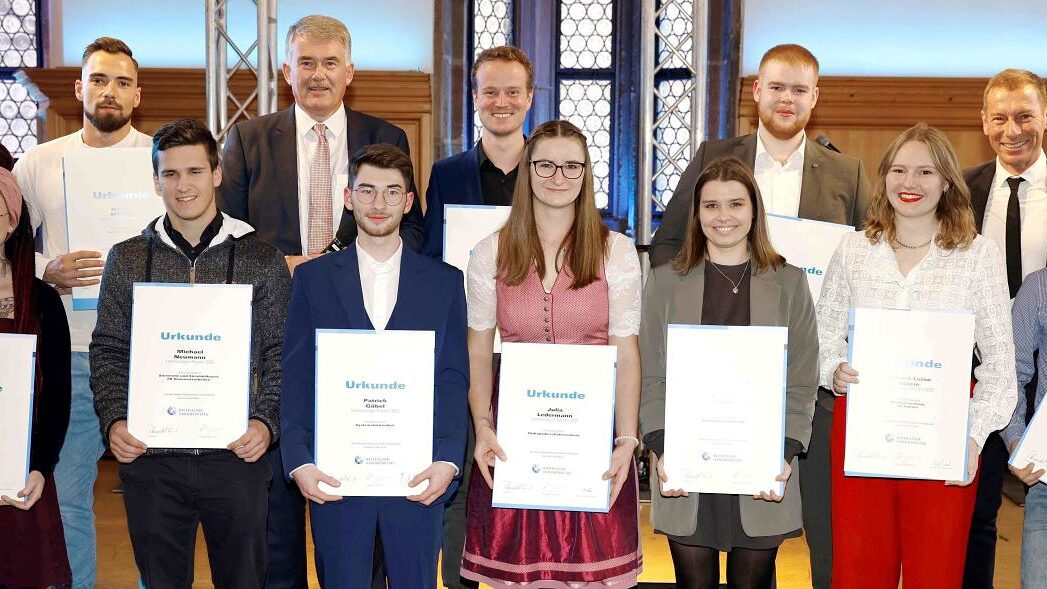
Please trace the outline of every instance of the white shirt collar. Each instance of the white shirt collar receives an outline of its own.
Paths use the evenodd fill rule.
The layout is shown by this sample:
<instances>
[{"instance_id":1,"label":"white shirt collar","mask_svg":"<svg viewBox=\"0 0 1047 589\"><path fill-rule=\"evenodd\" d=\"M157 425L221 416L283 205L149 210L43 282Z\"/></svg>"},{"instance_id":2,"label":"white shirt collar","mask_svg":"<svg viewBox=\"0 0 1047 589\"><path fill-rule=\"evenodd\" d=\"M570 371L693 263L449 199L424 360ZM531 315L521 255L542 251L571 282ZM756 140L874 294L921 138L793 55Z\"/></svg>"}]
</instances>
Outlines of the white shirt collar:
<instances>
[{"instance_id":1,"label":"white shirt collar","mask_svg":"<svg viewBox=\"0 0 1047 589\"><path fill-rule=\"evenodd\" d=\"M389 267L394 271L399 268L403 250L403 240L398 238L399 242L396 250L390 258L383 262L379 262L369 254L360 245L358 240L356 244L357 251L362 267L366 267L369 271L374 272L376 268Z\"/></svg>"},{"instance_id":2,"label":"white shirt collar","mask_svg":"<svg viewBox=\"0 0 1047 589\"><path fill-rule=\"evenodd\" d=\"M1028 185L1042 188L1047 186L1047 160L1042 150L1033 164L1029 168L1016 175L1023 178ZM1007 188L1006 180L1011 177L1016 177L1005 169L1000 161L999 157L996 157L996 167L994 179L994 187L999 188Z\"/></svg>"},{"instance_id":3,"label":"white shirt collar","mask_svg":"<svg viewBox=\"0 0 1047 589\"><path fill-rule=\"evenodd\" d=\"M306 136L318 122L324 124L329 132L337 137L344 133L347 124L347 120L344 108L339 108L329 117L323 121L316 121L295 102L294 108L295 112L296 133L300 136Z\"/></svg>"},{"instance_id":4,"label":"white shirt collar","mask_svg":"<svg viewBox=\"0 0 1047 589\"><path fill-rule=\"evenodd\" d=\"M801 131L801 141L797 149L792 152L787 159L784 167L802 166L804 159L806 144L806 133ZM770 155L767 151L759 131L756 134L757 141L755 159L757 163L762 161L766 164L777 163Z\"/></svg>"}]
</instances>

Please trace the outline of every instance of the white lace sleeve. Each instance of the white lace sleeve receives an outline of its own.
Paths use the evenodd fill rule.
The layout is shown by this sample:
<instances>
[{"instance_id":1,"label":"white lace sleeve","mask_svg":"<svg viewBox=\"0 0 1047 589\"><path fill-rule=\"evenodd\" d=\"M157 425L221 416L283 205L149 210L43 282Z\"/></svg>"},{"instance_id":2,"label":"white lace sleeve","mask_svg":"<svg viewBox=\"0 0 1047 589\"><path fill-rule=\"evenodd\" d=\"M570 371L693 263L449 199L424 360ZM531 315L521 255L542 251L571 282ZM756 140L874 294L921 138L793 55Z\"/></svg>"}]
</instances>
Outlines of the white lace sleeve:
<instances>
[{"instance_id":1,"label":"white lace sleeve","mask_svg":"<svg viewBox=\"0 0 1047 589\"><path fill-rule=\"evenodd\" d=\"M496 282L495 278L497 273L497 232L480 241L470 254L467 276L468 327L473 330L480 331L495 328L497 321L497 305Z\"/></svg>"},{"instance_id":2,"label":"white lace sleeve","mask_svg":"<svg viewBox=\"0 0 1047 589\"><path fill-rule=\"evenodd\" d=\"M608 256L605 265L605 275L608 283L609 295L609 318L608 335L618 337L634 336L639 333L641 313L641 272L639 258L631 239L619 233L611 232Z\"/></svg>"},{"instance_id":3,"label":"white lace sleeve","mask_svg":"<svg viewBox=\"0 0 1047 589\"><path fill-rule=\"evenodd\" d=\"M849 310L853 306L847 272L850 265L849 253L858 239L864 239L864 233L845 236L834 253L826 270L819 299L816 308L816 314L820 356L820 370L819 385L832 390L833 377L836 367L847 360L847 339L849 324Z\"/></svg>"}]
</instances>

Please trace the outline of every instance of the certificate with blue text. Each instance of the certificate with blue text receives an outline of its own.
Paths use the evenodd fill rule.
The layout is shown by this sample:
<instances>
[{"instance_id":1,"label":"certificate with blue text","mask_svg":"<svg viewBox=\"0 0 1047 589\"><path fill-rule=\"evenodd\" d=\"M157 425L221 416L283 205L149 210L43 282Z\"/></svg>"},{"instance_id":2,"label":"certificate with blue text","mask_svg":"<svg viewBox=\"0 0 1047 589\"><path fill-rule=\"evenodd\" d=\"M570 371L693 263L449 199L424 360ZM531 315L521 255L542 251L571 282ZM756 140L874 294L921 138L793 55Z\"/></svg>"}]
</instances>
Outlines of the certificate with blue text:
<instances>
[{"instance_id":1,"label":"certificate with blue text","mask_svg":"<svg viewBox=\"0 0 1047 589\"><path fill-rule=\"evenodd\" d=\"M609 510L610 481L602 480L602 474L609 469L613 437L617 350L616 346L503 343L497 406L497 436L508 460L495 462L492 507L508 508L604 512Z\"/></svg>"},{"instance_id":2,"label":"certificate with blue text","mask_svg":"<svg viewBox=\"0 0 1047 589\"><path fill-rule=\"evenodd\" d=\"M969 401L975 318L972 312L964 310L909 310L853 308L850 317L848 363L858 372L859 383L848 387L844 471L849 476L906 478L936 480L962 480L966 477Z\"/></svg>"},{"instance_id":3,"label":"certificate with blue text","mask_svg":"<svg viewBox=\"0 0 1047 589\"><path fill-rule=\"evenodd\" d=\"M807 277L814 302L818 302L825 271L831 258L844 235L856 231L852 226L779 215L769 214L766 216L768 234L774 249L787 259L788 263L801 269Z\"/></svg>"},{"instance_id":4,"label":"certificate with blue text","mask_svg":"<svg viewBox=\"0 0 1047 589\"><path fill-rule=\"evenodd\" d=\"M1026 467L1030 463L1034 465L1034 470L1047 469L1047 416L1047 412L1044 408L1046 405L1041 402L1017 446L1011 456L1009 464L1019 469ZM1047 482L1047 474L1039 478L1040 482Z\"/></svg>"},{"instance_id":5,"label":"certificate with blue text","mask_svg":"<svg viewBox=\"0 0 1047 589\"><path fill-rule=\"evenodd\" d=\"M25 487L29 472L29 455L31 447L31 435L37 335L0 334L0 449L0 494L17 500L17 493Z\"/></svg>"},{"instance_id":6,"label":"certificate with blue text","mask_svg":"<svg viewBox=\"0 0 1047 589\"><path fill-rule=\"evenodd\" d=\"M784 416L786 387L788 328L772 326L715 326L670 324L667 329L665 411L664 465L668 480L662 487L692 492L752 495L772 490L783 494L784 484L774 480L784 469Z\"/></svg>"},{"instance_id":7,"label":"certificate with blue text","mask_svg":"<svg viewBox=\"0 0 1047 589\"><path fill-rule=\"evenodd\" d=\"M253 286L240 284L188 284L134 283L131 314L130 367L128 387L128 431L151 448L224 448L247 431L251 380L251 331Z\"/></svg>"},{"instance_id":8,"label":"certificate with blue text","mask_svg":"<svg viewBox=\"0 0 1047 589\"><path fill-rule=\"evenodd\" d=\"M155 192L151 162L151 149L144 148L74 150L63 156L63 174L69 251L88 250L100 251L104 259L113 245L140 234L149 222L166 213L162 200ZM94 310L97 305L99 285L73 288L73 310Z\"/></svg>"},{"instance_id":9,"label":"certificate with blue text","mask_svg":"<svg viewBox=\"0 0 1047 589\"><path fill-rule=\"evenodd\" d=\"M339 480L339 488L320 483L320 490L330 494L344 496L406 496L422 493L427 483L411 488L408 482L433 463L435 333L431 331L386 330L382 331L317 329L316 334L316 388L314 458L319 470Z\"/></svg>"}]
</instances>

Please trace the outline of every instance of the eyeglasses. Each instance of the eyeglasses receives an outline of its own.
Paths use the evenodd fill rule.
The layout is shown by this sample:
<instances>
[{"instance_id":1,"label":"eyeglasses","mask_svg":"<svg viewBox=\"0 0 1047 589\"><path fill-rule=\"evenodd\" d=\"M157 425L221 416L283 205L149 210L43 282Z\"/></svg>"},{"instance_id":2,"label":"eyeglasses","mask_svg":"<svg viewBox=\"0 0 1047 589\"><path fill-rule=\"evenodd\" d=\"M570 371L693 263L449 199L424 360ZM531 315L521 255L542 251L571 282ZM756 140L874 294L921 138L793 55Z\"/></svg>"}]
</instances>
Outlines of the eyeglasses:
<instances>
[{"instance_id":1,"label":"eyeglasses","mask_svg":"<svg viewBox=\"0 0 1047 589\"><path fill-rule=\"evenodd\" d=\"M564 178L573 180L580 178L583 174L586 167L585 163L573 162L567 162L559 166L550 160L535 160L531 162L536 174L542 178L550 178L555 175L556 171L560 170Z\"/></svg>"},{"instance_id":2,"label":"eyeglasses","mask_svg":"<svg viewBox=\"0 0 1047 589\"><path fill-rule=\"evenodd\" d=\"M391 187L380 191L387 206L397 206L403 202L407 193L403 188ZM356 195L357 200L363 204L372 204L380 192L373 187L365 186L363 187L351 189Z\"/></svg>"}]
</instances>

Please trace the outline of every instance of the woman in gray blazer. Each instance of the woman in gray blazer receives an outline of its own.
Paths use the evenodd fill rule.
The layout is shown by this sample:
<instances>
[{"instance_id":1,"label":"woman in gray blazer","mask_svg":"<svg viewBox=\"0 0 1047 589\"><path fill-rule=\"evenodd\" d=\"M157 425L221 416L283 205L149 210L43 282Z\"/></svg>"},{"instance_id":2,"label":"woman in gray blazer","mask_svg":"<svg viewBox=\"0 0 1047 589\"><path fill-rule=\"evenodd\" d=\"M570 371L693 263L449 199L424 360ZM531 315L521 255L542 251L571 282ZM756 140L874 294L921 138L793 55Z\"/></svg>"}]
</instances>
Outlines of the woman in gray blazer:
<instances>
[{"instance_id":1,"label":"woman in gray blazer","mask_svg":"<svg viewBox=\"0 0 1047 589\"><path fill-rule=\"evenodd\" d=\"M818 344L813 303L805 275L776 252L768 239L764 207L754 178L740 159L728 158L710 163L698 178L684 247L673 263L654 268L645 287L640 338L642 365L642 393L640 420L646 443L658 457L652 476L652 523L656 531L668 536L678 586L682 589L718 587L720 551L728 551L727 576L730 587L771 588L777 549L785 538L798 536L801 525L801 505L795 456L804 451L810 437L816 395ZM682 490L662 488L666 478L663 468L666 366L666 333L668 324L785 326L789 327L784 468L777 480L786 482L784 496L769 492L751 496L688 493Z\"/></svg>"}]
</instances>

